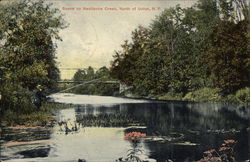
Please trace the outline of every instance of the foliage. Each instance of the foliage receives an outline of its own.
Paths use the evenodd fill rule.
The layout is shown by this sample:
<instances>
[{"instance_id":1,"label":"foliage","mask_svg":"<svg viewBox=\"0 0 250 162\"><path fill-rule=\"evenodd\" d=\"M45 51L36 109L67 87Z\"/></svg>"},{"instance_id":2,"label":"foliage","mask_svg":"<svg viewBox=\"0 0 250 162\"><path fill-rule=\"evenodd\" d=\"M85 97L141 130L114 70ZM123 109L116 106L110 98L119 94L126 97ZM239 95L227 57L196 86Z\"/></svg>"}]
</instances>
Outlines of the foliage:
<instances>
[{"instance_id":1,"label":"foliage","mask_svg":"<svg viewBox=\"0 0 250 162\"><path fill-rule=\"evenodd\" d=\"M157 96L157 99L162 100L178 100L191 101L202 102L207 101L216 102L220 101L221 102L228 102L237 103L246 104L250 102L250 93L249 87L243 88L244 89L239 89L236 93L223 95L221 89L217 88L209 88L205 87L197 90L188 92L184 97L182 93L171 92L171 91L165 94L164 94Z\"/></svg>"},{"instance_id":2,"label":"foliage","mask_svg":"<svg viewBox=\"0 0 250 162\"><path fill-rule=\"evenodd\" d=\"M226 22L222 21L214 31L212 35L212 45L209 49L207 53L209 70L211 74L211 77L214 83L214 86L224 89L229 89L227 90L234 91L245 86L249 86L250 82L249 83L250 77L250 58L248 44L249 36L247 36L247 30L248 21L242 21L236 24L232 22Z\"/></svg>"},{"instance_id":3,"label":"foliage","mask_svg":"<svg viewBox=\"0 0 250 162\"><path fill-rule=\"evenodd\" d=\"M90 66L85 70L80 69L79 68L75 74L74 73L73 80L76 81L86 81L94 79L95 75L94 69ZM107 67L102 67L105 68Z\"/></svg>"},{"instance_id":4,"label":"foliage","mask_svg":"<svg viewBox=\"0 0 250 162\"><path fill-rule=\"evenodd\" d=\"M77 119L77 123L79 123L84 127L92 127L90 126L99 127L126 127L131 126L142 125L143 123L143 122L136 119L130 115L126 115L118 113L114 114L106 114L94 115L90 115L78 116Z\"/></svg>"},{"instance_id":5,"label":"foliage","mask_svg":"<svg viewBox=\"0 0 250 162\"><path fill-rule=\"evenodd\" d=\"M220 88L233 93L237 90L250 84L249 57L249 34L247 31L247 27L249 15L249 7L244 0L237 0L227 1L221 0L217 1L213 0L200 0L191 7L186 8L182 8L178 5L173 8L166 9L158 16L153 20L149 27L140 26L132 32L131 41L126 41L121 45L122 50L115 52L114 59L111 64L111 76L134 88L131 91L137 95L143 96L169 94L183 94L207 87L214 89ZM205 89L203 94L200 90L195 93L202 93L201 99L205 101L205 97L209 97L209 100L217 101L221 98L210 92L205 96ZM189 93L186 98L191 99L193 93Z\"/></svg>"},{"instance_id":6,"label":"foliage","mask_svg":"<svg viewBox=\"0 0 250 162\"><path fill-rule=\"evenodd\" d=\"M216 88L203 88L192 92L187 93L184 97L183 100L196 101L219 101L223 98L219 95L220 89Z\"/></svg>"},{"instance_id":7,"label":"foliage","mask_svg":"<svg viewBox=\"0 0 250 162\"><path fill-rule=\"evenodd\" d=\"M32 110L27 104L22 102L23 107L17 107L21 110L18 111L12 107L8 109L1 113L1 117L0 122L1 120L1 126L12 126L19 125L34 126L41 125L39 126L51 125L54 121L55 120L52 116L52 115L57 109L61 109L65 107L64 105L60 104L50 103L46 102L42 104L42 107L38 110L34 111L34 109ZM35 107L33 105L29 105L31 106ZM25 110L26 107L26 112Z\"/></svg>"},{"instance_id":8,"label":"foliage","mask_svg":"<svg viewBox=\"0 0 250 162\"><path fill-rule=\"evenodd\" d=\"M11 79L15 79L19 82L21 82L23 87L33 90L37 84L42 84L51 88L53 81L59 77L59 72L55 64L55 45L52 39L61 39L58 35L58 29L65 28L64 23L58 9L52 9L51 4L46 4L42 1L33 2L29 0L25 1L9 3L2 6L1 15L1 22L4 22L0 29L2 43L1 47L2 51L1 60L1 67L5 67L5 76L2 78Z\"/></svg>"},{"instance_id":9,"label":"foliage","mask_svg":"<svg viewBox=\"0 0 250 162\"><path fill-rule=\"evenodd\" d=\"M126 162L124 161L129 162L139 162L144 161L140 159L139 154L143 153L142 152L142 151L139 147L138 145L141 139L145 137L146 137L146 133L136 132L131 132L126 134L125 133L124 139L129 141L132 145L132 149L128 150L128 152L127 157L123 159L124 158L119 158L121 159L115 161L117 161Z\"/></svg>"},{"instance_id":10,"label":"foliage","mask_svg":"<svg viewBox=\"0 0 250 162\"><path fill-rule=\"evenodd\" d=\"M236 160L234 156L234 148L237 142L238 141L236 141L232 139L227 139L229 140L224 140L224 142L218 150L217 152L215 149L211 149L204 152L206 155L205 157L197 161L200 162L236 162Z\"/></svg>"},{"instance_id":11,"label":"foliage","mask_svg":"<svg viewBox=\"0 0 250 162\"><path fill-rule=\"evenodd\" d=\"M119 92L119 85L115 84L88 84L86 85L82 85L76 88L75 88L72 90L70 92L78 94L83 94L94 95L109 96L113 96L118 90Z\"/></svg>"},{"instance_id":12,"label":"foliage","mask_svg":"<svg viewBox=\"0 0 250 162\"><path fill-rule=\"evenodd\" d=\"M82 85L71 90L70 92L80 94L99 95L103 95L110 96L114 95L118 90L119 92L119 85L117 84L84 84L86 85ZM80 69L74 74L73 79L75 81L89 81L95 79L100 79L100 78L102 79L97 81L104 81L109 80L107 81L114 80L114 79L110 77L110 72L108 68L104 66L105 67L102 67L95 72L94 73L94 69L91 66L87 68L89 69L84 70L80 70Z\"/></svg>"},{"instance_id":13,"label":"foliage","mask_svg":"<svg viewBox=\"0 0 250 162\"><path fill-rule=\"evenodd\" d=\"M1 113L0 111L1 115L5 110L11 110L20 113L30 113L34 107L32 103L31 102L31 92L26 89L24 89L21 85L14 82L10 82L2 84L1 88L2 92L1 91L2 98L0 101Z\"/></svg>"},{"instance_id":14,"label":"foliage","mask_svg":"<svg viewBox=\"0 0 250 162\"><path fill-rule=\"evenodd\" d=\"M78 69L76 73L74 74L73 79L75 81L81 81L86 80L86 75L87 75L85 71L85 70Z\"/></svg>"},{"instance_id":15,"label":"foliage","mask_svg":"<svg viewBox=\"0 0 250 162\"><path fill-rule=\"evenodd\" d=\"M182 95L184 94L180 93L175 93L171 91L158 97L157 98L157 99L162 100L182 100L183 96Z\"/></svg>"},{"instance_id":16,"label":"foliage","mask_svg":"<svg viewBox=\"0 0 250 162\"><path fill-rule=\"evenodd\" d=\"M236 98L235 94L229 94L225 96L222 96L222 99L219 101L225 102L238 103L239 103Z\"/></svg>"},{"instance_id":17,"label":"foliage","mask_svg":"<svg viewBox=\"0 0 250 162\"><path fill-rule=\"evenodd\" d=\"M236 98L238 102L243 103L250 103L250 88L248 87L241 89L236 92Z\"/></svg>"},{"instance_id":18,"label":"foliage","mask_svg":"<svg viewBox=\"0 0 250 162\"><path fill-rule=\"evenodd\" d=\"M41 0L37 1L25 0L20 1L15 1L7 3L0 3L0 18L1 22L0 29L0 85L0 92L2 96L2 100L0 101L0 105L7 109L8 107L14 111L25 111L28 109L33 110L34 108L31 104L31 91L33 91L38 84L42 85L47 89L52 89L56 87L56 81L59 77L59 72L55 60L55 55L56 45L55 40L61 40L58 34L59 30L65 28L66 24L61 16L59 9L52 8L52 4L46 3Z\"/></svg>"}]
</instances>

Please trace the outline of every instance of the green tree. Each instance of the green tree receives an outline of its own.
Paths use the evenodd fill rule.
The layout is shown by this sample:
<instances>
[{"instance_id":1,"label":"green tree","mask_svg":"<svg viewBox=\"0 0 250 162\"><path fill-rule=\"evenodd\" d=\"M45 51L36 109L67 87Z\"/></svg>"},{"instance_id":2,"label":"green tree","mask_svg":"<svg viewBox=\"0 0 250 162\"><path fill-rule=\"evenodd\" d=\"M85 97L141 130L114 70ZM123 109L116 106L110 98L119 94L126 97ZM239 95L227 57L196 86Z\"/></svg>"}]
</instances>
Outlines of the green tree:
<instances>
[{"instance_id":1,"label":"green tree","mask_svg":"<svg viewBox=\"0 0 250 162\"><path fill-rule=\"evenodd\" d=\"M212 36L212 45L209 49L207 53L208 62L210 73L211 71L211 76L214 82L214 86L229 90L234 91L240 88L250 85L250 61L249 38L248 31L249 21L244 20L236 24L232 22L226 21L222 21L219 25L215 30Z\"/></svg>"},{"instance_id":2,"label":"green tree","mask_svg":"<svg viewBox=\"0 0 250 162\"><path fill-rule=\"evenodd\" d=\"M149 29L139 26L138 29L134 30L132 33L132 42L125 41L123 45L122 46L122 51L119 51L115 53L114 60L111 66L111 76L116 78L120 80L122 82L128 85L133 86L138 91L142 93L146 93L150 88L151 81L157 78L152 77L151 76L149 80L148 76L151 74L143 75L149 71L145 70L145 66L149 67L146 62L142 63L142 57L146 56L147 50L146 46L148 46L149 42ZM147 85L142 89L141 90L141 85Z\"/></svg>"},{"instance_id":3,"label":"green tree","mask_svg":"<svg viewBox=\"0 0 250 162\"><path fill-rule=\"evenodd\" d=\"M201 1L193 7L188 9L182 9L178 4L175 8L171 8L164 11L151 23L150 28L139 27L132 34L132 43L125 42L122 46L124 50L116 53L111 70L111 74L125 83L134 87L136 91L144 95L152 93L153 94L158 94L167 92L171 90L184 93L203 85L207 77L206 66L203 61L203 56L206 50L205 49L209 47L209 38L213 28L219 20L215 1ZM211 13L208 16L207 13Z\"/></svg>"},{"instance_id":4,"label":"green tree","mask_svg":"<svg viewBox=\"0 0 250 162\"><path fill-rule=\"evenodd\" d=\"M85 70L78 69L76 73L74 74L73 79L75 81L83 81L87 79L87 75L85 71Z\"/></svg>"},{"instance_id":5,"label":"green tree","mask_svg":"<svg viewBox=\"0 0 250 162\"><path fill-rule=\"evenodd\" d=\"M159 74L163 75L161 80L165 80L165 87L168 89L164 88L165 92L171 90L179 92L186 92L190 87L190 73L194 69L190 70L192 64L188 63L193 60L191 56L195 54L193 48L193 42L190 36L190 31L182 23L184 16L184 10L177 5L175 8L171 8L162 12L161 15L156 18L151 25L152 34L154 40L158 41L159 46L156 48L152 48L153 52L158 50L159 59L162 60L162 72Z\"/></svg>"},{"instance_id":6,"label":"green tree","mask_svg":"<svg viewBox=\"0 0 250 162\"><path fill-rule=\"evenodd\" d=\"M56 81L59 77L59 71L55 61L56 45L55 40L61 40L58 34L59 30L64 28L67 26L60 13L59 9L52 8L52 4L45 3L44 1L20 0L22 1L4 2L6 3L0 2L0 53L1 81L0 91L2 95L1 105L7 103L14 109L21 107L20 111L30 108L31 103L30 96L30 92L39 84L40 84L47 88L54 88L56 85Z\"/></svg>"},{"instance_id":7,"label":"green tree","mask_svg":"<svg viewBox=\"0 0 250 162\"><path fill-rule=\"evenodd\" d=\"M216 51L213 56L207 57L207 52L215 50L215 41L214 30L221 28L220 23L226 21L232 21L231 27L236 22L240 21L239 15L242 15L247 20L248 7L244 0L233 0L229 1L223 0L200 0L194 6L187 8L182 8L178 5L174 8L166 9L158 16L153 20L149 28L139 27L132 32L132 42L125 41L122 46L122 50L115 53L114 60L111 65L111 76L118 79L122 82L133 87L134 91L142 95L167 93L166 92L172 91L184 94L201 88L215 86L214 74L212 75L211 69L215 68L226 71L226 67L220 66L216 66L211 62L217 57L221 57L220 52ZM244 35L241 40L242 44L236 47L246 49L246 45L242 42L248 42ZM221 48L227 48L227 45L223 44ZM243 55L248 52L240 51ZM248 80L245 75L244 83ZM243 74L243 70L238 72ZM239 55L234 57L238 59ZM244 73L249 72L245 70ZM222 87L217 84L216 86ZM241 85L247 85L245 83Z\"/></svg>"},{"instance_id":8,"label":"green tree","mask_svg":"<svg viewBox=\"0 0 250 162\"><path fill-rule=\"evenodd\" d=\"M96 71L95 76L95 78L108 78L106 79L110 78L110 73L109 69L105 66L102 67Z\"/></svg>"},{"instance_id":9,"label":"green tree","mask_svg":"<svg viewBox=\"0 0 250 162\"><path fill-rule=\"evenodd\" d=\"M89 66L86 70L86 72L87 76L86 76L88 80L90 80L94 79L95 75L95 72L93 67Z\"/></svg>"},{"instance_id":10,"label":"green tree","mask_svg":"<svg viewBox=\"0 0 250 162\"><path fill-rule=\"evenodd\" d=\"M5 67L9 76L14 78L25 88L33 89L37 84L41 84L51 89L55 84L55 80L59 78L59 71L56 66L55 57L55 53L56 45L53 41L53 39L61 40L58 35L59 29L63 29L65 27L65 23L62 18L58 9L53 9L50 4L46 4L42 1L22 0L24 1L8 3L3 5L1 3L0 18L2 23L0 27L0 36L2 44L1 47L3 51L1 58L1 65Z\"/></svg>"},{"instance_id":11,"label":"green tree","mask_svg":"<svg viewBox=\"0 0 250 162\"><path fill-rule=\"evenodd\" d=\"M87 84L77 87L70 92L81 94L96 95L104 95L109 96L114 95L117 90L118 92L119 86L118 84L110 84L100 83L96 83L94 84ZM114 80L114 79L110 77L110 72L108 68L104 66L94 72L94 69L91 67L90 66L87 70L89 73L83 70L78 70L74 75L73 79L76 81L88 81L94 79L102 79L98 81L102 81L109 80L107 81Z\"/></svg>"},{"instance_id":12,"label":"green tree","mask_svg":"<svg viewBox=\"0 0 250 162\"><path fill-rule=\"evenodd\" d=\"M220 22L219 11L217 4L218 0L201 0L191 7L184 9L185 16L182 21L182 25L186 30L189 35L190 42L186 44L192 44L185 50L189 55L189 63L185 63L190 67L191 74L191 78L190 82L192 85L192 90L198 89L203 87L210 86L211 82L208 77L207 64L204 58L207 50L211 44L211 35L214 29L218 24Z\"/></svg>"}]
</instances>

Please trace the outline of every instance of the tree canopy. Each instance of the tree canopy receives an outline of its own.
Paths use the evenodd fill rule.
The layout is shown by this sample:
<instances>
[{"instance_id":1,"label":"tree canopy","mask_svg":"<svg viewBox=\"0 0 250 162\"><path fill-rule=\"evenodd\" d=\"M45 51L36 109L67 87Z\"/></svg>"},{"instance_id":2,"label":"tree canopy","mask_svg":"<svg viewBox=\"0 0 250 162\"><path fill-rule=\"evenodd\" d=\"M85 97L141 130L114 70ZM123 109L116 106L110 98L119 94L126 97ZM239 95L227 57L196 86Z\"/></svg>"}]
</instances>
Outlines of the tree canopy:
<instances>
[{"instance_id":1,"label":"tree canopy","mask_svg":"<svg viewBox=\"0 0 250 162\"><path fill-rule=\"evenodd\" d=\"M134 91L140 95L157 94L165 93L170 91L185 94L190 91L196 90L203 87L209 87L226 89L233 91L249 85L250 81L249 74L249 33L247 29L249 26L249 6L245 0L233 0L229 1L221 0L201 0L192 6L187 8L181 8L178 4L176 7L167 9L154 19L149 27L144 27L140 26L132 32L132 41L126 41L121 46L123 50L115 52L114 59L111 64L111 75L126 84L134 87Z\"/></svg>"},{"instance_id":2,"label":"tree canopy","mask_svg":"<svg viewBox=\"0 0 250 162\"><path fill-rule=\"evenodd\" d=\"M59 29L66 27L58 9L53 9L50 4L46 4L42 1L37 1L26 0L19 2L14 2L1 5L0 15L1 23L0 29L1 49L1 67L5 69L5 76L2 78L9 79L13 78L25 88L33 89L37 84L41 84L50 88L53 84L53 81L59 77L59 71L56 66L55 58L55 51L56 45L54 41L56 39L60 39L59 34L58 36Z\"/></svg>"},{"instance_id":3,"label":"tree canopy","mask_svg":"<svg viewBox=\"0 0 250 162\"><path fill-rule=\"evenodd\" d=\"M79 94L86 94L91 95L89 94L96 95L103 95L110 96L118 94L119 90L119 84L107 84L103 83L99 84L98 83L94 84L88 84L77 87L70 91L71 92ZM77 70L73 77L73 80L76 81L90 81L94 79L99 79L99 81L110 81L114 80L110 75L110 70L105 66L101 67L96 71L95 72L93 67L89 66L88 68L84 70L82 69Z\"/></svg>"},{"instance_id":4,"label":"tree canopy","mask_svg":"<svg viewBox=\"0 0 250 162\"><path fill-rule=\"evenodd\" d=\"M31 91L39 84L47 88L54 88L56 81L59 77L59 71L55 60L56 48L56 40L61 40L58 34L60 29L64 29L67 25L58 9L53 8L51 4L46 3L42 0L37 1L25 0L15 1L7 3L0 3L0 54L1 86L1 93L3 97L3 100L10 98L11 103L15 96L14 92L23 93L26 91Z\"/></svg>"}]
</instances>

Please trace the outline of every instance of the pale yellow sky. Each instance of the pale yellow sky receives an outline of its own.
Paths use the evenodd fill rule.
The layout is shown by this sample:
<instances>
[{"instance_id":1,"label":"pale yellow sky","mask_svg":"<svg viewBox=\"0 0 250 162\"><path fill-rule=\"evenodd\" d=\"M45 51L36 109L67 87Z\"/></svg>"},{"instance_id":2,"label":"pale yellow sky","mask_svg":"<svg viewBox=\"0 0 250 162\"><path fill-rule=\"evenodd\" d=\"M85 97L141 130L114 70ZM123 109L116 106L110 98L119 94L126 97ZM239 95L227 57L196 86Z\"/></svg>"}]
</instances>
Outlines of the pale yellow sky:
<instances>
[{"instance_id":1,"label":"pale yellow sky","mask_svg":"<svg viewBox=\"0 0 250 162\"><path fill-rule=\"evenodd\" d=\"M69 27L61 31L60 35L63 40L62 42L57 42L58 46L57 53L57 60L59 63L59 67L82 68L90 66L97 68L104 66L109 67L112 56L115 50L119 50L121 45L125 40L129 40L131 36L131 32L139 25L148 26L153 18L166 8L173 7L179 3L182 7L190 6L197 1L195 0L178 0L146 1L138 0L140 1L87 1L81 0L76 1L54 0L54 7L59 8L65 16L65 20L70 24ZM70 78L75 71L61 70L62 78ZM88 8L92 7L97 8L102 8L105 9L100 11L86 10L82 10L83 7ZM156 7L156 10L147 11L139 10L137 8L151 8ZM81 10L66 10L62 8L81 8ZM105 10L106 6L108 8L116 8L119 10ZM131 8L127 11L120 10L120 7L125 8ZM135 6L138 10L132 10Z\"/></svg>"}]
</instances>

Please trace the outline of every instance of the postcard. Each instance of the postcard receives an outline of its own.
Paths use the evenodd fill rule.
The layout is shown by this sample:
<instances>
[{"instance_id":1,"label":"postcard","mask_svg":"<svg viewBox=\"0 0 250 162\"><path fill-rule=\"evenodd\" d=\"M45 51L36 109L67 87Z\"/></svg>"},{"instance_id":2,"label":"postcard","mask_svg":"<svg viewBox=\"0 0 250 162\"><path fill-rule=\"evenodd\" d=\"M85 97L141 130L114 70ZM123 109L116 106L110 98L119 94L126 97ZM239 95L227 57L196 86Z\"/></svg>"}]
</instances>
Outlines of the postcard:
<instances>
[{"instance_id":1,"label":"postcard","mask_svg":"<svg viewBox=\"0 0 250 162\"><path fill-rule=\"evenodd\" d=\"M23 162L40 161L59 162L194 162L250 161L249 127L250 115L250 68L249 33L250 3L245 0L89 0L0 0L0 113L1 117L0 161Z\"/></svg>"}]
</instances>

